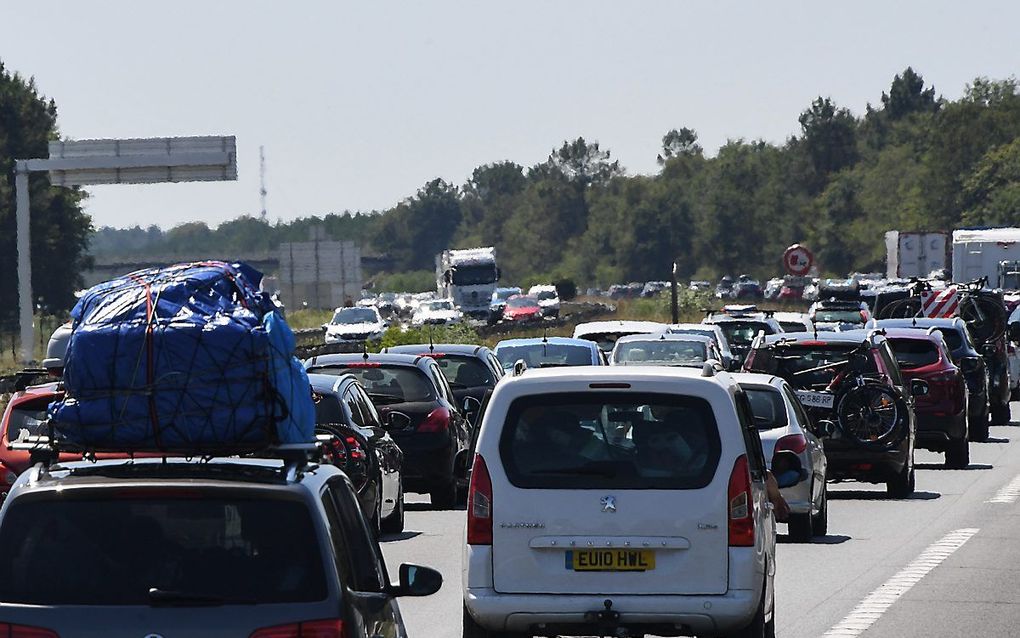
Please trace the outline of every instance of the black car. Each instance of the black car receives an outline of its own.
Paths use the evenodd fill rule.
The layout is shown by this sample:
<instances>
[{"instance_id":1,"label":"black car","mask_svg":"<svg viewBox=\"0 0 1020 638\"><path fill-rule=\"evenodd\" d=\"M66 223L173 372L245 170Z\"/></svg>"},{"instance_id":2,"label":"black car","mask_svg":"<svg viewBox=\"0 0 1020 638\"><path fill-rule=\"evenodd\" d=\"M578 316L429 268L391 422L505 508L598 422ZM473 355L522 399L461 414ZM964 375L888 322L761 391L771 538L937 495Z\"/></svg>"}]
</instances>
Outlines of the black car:
<instances>
[{"instance_id":1,"label":"black car","mask_svg":"<svg viewBox=\"0 0 1020 638\"><path fill-rule=\"evenodd\" d=\"M925 391L920 387L905 386L897 361L884 336L875 331L804 333L785 333L756 339L744 366L745 371L772 374L783 378L791 384L812 419L815 434L822 440L828 463L828 477L835 480L850 479L872 483L886 483L889 494L897 498L908 497L914 490L913 452L916 438L916 427L912 395ZM863 428L855 431L837 417L852 395L846 386L837 386L841 379L858 379L889 399L888 407L896 422L882 430L882 439L869 440L867 429L873 406L864 403L856 413L866 412Z\"/></svg>"},{"instance_id":2,"label":"black car","mask_svg":"<svg viewBox=\"0 0 1020 638\"><path fill-rule=\"evenodd\" d=\"M309 374L309 380L312 387L316 416L316 433L324 445L322 461L335 465L345 472L356 489L360 506L373 532L400 533L404 526L404 500L401 471L403 453L381 424L379 415L364 389L353 375L334 375Z\"/></svg>"},{"instance_id":3,"label":"black car","mask_svg":"<svg viewBox=\"0 0 1020 638\"><path fill-rule=\"evenodd\" d=\"M954 363L963 372L968 388L968 436L971 441L987 441L989 434L989 377L985 359L974 345L970 333L962 319L958 318L919 318L906 319L886 319L870 322L868 326L876 326L880 328L915 328L926 329L934 327L942 334Z\"/></svg>"},{"instance_id":4,"label":"black car","mask_svg":"<svg viewBox=\"0 0 1020 638\"><path fill-rule=\"evenodd\" d=\"M314 357L305 361L307 372L337 375L349 373L357 378L378 410L383 426L404 453L402 471L405 491L430 494L434 507L452 509L466 492L470 463L471 427L456 404L456 399L438 364L431 357L399 354L365 354L331 354Z\"/></svg>"},{"instance_id":5,"label":"black car","mask_svg":"<svg viewBox=\"0 0 1020 638\"><path fill-rule=\"evenodd\" d=\"M466 398L471 397L480 403L487 390L493 390L496 384L504 375L503 367L490 349L484 346L464 344L419 344L394 346L384 349L383 353L416 355L430 357L436 361L452 389L458 404L466 414L477 412L478 404L472 402L464 403Z\"/></svg>"}]
</instances>

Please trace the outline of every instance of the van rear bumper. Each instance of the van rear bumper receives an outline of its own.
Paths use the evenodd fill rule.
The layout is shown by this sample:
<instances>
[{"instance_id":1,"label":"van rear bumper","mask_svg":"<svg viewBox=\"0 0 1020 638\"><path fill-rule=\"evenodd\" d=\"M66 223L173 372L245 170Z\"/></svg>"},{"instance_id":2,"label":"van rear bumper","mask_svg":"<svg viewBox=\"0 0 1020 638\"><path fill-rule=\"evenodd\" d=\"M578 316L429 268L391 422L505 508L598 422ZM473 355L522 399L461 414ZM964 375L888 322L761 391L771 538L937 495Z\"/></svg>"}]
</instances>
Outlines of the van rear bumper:
<instances>
[{"instance_id":1,"label":"van rear bumper","mask_svg":"<svg viewBox=\"0 0 1020 638\"><path fill-rule=\"evenodd\" d=\"M655 627L658 636L727 633L743 628L750 622L758 607L762 593L760 587L755 590L730 590L726 595L606 595L502 594L490 588L467 588L464 592L464 606L478 624L491 631L530 632L544 635L547 631L555 634L558 628L576 629L596 624L590 613L604 611L606 599L612 601L612 610L619 613L619 626L630 628ZM671 627L676 633L663 633Z\"/></svg>"}]
</instances>

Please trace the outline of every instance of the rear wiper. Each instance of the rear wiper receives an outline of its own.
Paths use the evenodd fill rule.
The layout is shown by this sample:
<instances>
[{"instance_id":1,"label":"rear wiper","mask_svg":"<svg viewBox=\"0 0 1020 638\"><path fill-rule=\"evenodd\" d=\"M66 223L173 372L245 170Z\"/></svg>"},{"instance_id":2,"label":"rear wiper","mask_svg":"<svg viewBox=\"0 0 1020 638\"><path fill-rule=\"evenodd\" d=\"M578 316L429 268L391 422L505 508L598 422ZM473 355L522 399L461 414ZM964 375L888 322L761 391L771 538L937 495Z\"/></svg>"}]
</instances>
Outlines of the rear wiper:
<instances>
[{"instance_id":1,"label":"rear wiper","mask_svg":"<svg viewBox=\"0 0 1020 638\"><path fill-rule=\"evenodd\" d=\"M232 598L202 594L198 594L155 588L150 588L147 593L151 606L211 606L234 605L250 605L257 604L256 600L250 599Z\"/></svg>"}]
</instances>

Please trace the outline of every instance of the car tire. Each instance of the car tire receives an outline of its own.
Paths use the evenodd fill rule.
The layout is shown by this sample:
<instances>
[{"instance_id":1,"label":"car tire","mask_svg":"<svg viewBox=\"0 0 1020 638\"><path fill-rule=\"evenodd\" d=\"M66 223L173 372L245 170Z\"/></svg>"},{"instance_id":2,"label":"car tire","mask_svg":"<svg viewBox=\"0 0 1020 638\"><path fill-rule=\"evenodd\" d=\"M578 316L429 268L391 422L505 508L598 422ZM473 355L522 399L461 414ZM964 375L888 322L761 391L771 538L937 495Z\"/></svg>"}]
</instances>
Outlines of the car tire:
<instances>
[{"instance_id":1,"label":"car tire","mask_svg":"<svg viewBox=\"0 0 1020 638\"><path fill-rule=\"evenodd\" d=\"M1010 422L1010 409L1008 403L993 405L990 412L991 424L996 425L1008 425Z\"/></svg>"},{"instance_id":2,"label":"car tire","mask_svg":"<svg viewBox=\"0 0 1020 638\"><path fill-rule=\"evenodd\" d=\"M748 625L739 631L729 634L730 638L775 638L775 606L773 603L773 615L771 621L765 622L765 592L763 587L762 599L756 612L754 617Z\"/></svg>"},{"instance_id":3,"label":"car tire","mask_svg":"<svg viewBox=\"0 0 1020 638\"><path fill-rule=\"evenodd\" d=\"M989 434L989 410L986 404L979 413L973 415L969 415L968 428L970 441L979 442L987 441Z\"/></svg>"},{"instance_id":4,"label":"car tire","mask_svg":"<svg viewBox=\"0 0 1020 638\"><path fill-rule=\"evenodd\" d=\"M788 521L788 533L792 541L801 543L810 542L814 535L813 526L813 519L810 513L790 513Z\"/></svg>"},{"instance_id":5,"label":"car tire","mask_svg":"<svg viewBox=\"0 0 1020 638\"><path fill-rule=\"evenodd\" d=\"M430 498L433 509L446 510L450 510L456 507L459 492L457 479L452 476L449 480L437 486L430 491Z\"/></svg>"},{"instance_id":6,"label":"car tire","mask_svg":"<svg viewBox=\"0 0 1020 638\"><path fill-rule=\"evenodd\" d=\"M530 634L503 632L495 632L487 630L478 624L464 606L463 611L463 615L462 634L463 638L531 638Z\"/></svg>"},{"instance_id":7,"label":"car tire","mask_svg":"<svg viewBox=\"0 0 1020 638\"><path fill-rule=\"evenodd\" d=\"M969 465L970 456L969 453L969 442L965 436L963 438L950 441L945 453L945 464L948 469L966 469Z\"/></svg>"},{"instance_id":8,"label":"car tire","mask_svg":"<svg viewBox=\"0 0 1020 638\"><path fill-rule=\"evenodd\" d=\"M827 536L827 499L827 484L823 482L823 489L820 508L818 513L812 516L812 523L813 531L816 536Z\"/></svg>"},{"instance_id":9,"label":"car tire","mask_svg":"<svg viewBox=\"0 0 1020 638\"><path fill-rule=\"evenodd\" d=\"M904 467L904 470L892 480L887 482L887 493L891 498L900 499L907 498L914 493L915 487L915 475L913 467L908 465Z\"/></svg>"},{"instance_id":10,"label":"car tire","mask_svg":"<svg viewBox=\"0 0 1020 638\"><path fill-rule=\"evenodd\" d=\"M404 532L405 520L405 503L403 486L401 481L398 490L397 503L395 509L389 516L382 520L380 527L381 531L388 534L398 534Z\"/></svg>"}]
</instances>

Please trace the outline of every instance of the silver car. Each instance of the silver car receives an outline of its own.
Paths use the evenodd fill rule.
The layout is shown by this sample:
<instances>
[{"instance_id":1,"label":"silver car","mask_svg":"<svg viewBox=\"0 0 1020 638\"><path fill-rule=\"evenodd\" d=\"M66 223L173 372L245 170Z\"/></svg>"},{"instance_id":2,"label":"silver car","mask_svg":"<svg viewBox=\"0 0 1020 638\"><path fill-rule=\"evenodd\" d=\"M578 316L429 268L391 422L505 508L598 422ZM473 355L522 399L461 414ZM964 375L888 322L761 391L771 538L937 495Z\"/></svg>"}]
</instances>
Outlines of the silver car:
<instances>
[{"instance_id":1,"label":"silver car","mask_svg":"<svg viewBox=\"0 0 1020 638\"><path fill-rule=\"evenodd\" d=\"M798 472L799 478L794 485L780 489L790 508L788 531L791 538L799 542L809 542L813 536L824 536L827 532L827 510L826 459L822 444L812 431L811 421L789 384L781 378L765 374L739 373L733 375L747 395L768 466L775 474L780 486L790 483L781 475L785 472ZM777 459L784 459L779 469Z\"/></svg>"},{"instance_id":2,"label":"silver car","mask_svg":"<svg viewBox=\"0 0 1020 638\"><path fill-rule=\"evenodd\" d=\"M740 368L742 361L737 359L732 352L728 341L721 327L713 325L694 323L670 324L666 330L667 334L691 334L712 337L721 355L721 362L725 370L734 371Z\"/></svg>"}]
</instances>

